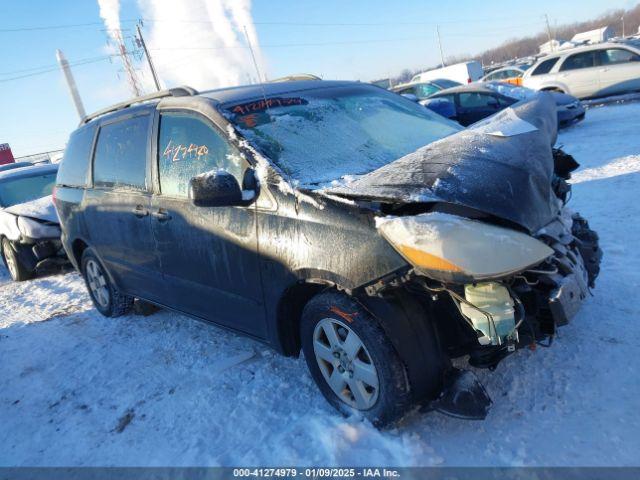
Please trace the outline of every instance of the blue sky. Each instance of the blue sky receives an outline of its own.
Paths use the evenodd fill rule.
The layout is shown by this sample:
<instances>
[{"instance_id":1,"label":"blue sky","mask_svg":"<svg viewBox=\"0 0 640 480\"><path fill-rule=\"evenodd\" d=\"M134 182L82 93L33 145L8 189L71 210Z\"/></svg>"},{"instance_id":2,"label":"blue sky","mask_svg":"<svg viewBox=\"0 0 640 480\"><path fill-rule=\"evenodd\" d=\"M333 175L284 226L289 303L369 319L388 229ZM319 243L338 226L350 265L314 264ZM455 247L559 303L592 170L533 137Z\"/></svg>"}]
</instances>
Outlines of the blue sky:
<instances>
[{"instance_id":1,"label":"blue sky","mask_svg":"<svg viewBox=\"0 0 640 480\"><path fill-rule=\"evenodd\" d=\"M584 20L614 8L629 8L637 2L628 0L589 0L483 1L459 0L454 2L367 0L354 1L336 0L311 1L291 0L253 0L252 12L268 75L273 77L300 72L311 72L329 78L369 80L399 73L404 68L415 68L435 64L439 58L435 32L436 22L440 27L445 55L474 54L511 38L539 32L544 28L543 14L548 14L552 25ZM107 35L101 22L97 0L30 0L18 1L0 0L0 79L3 114L0 118L0 143L9 142L16 156L62 147L78 120L60 72L56 70L46 73L18 79L13 78L34 72L33 67L55 66L55 49L60 47L71 62L105 56ZM75 67L74 74L87 111L92 111L129 96L119 59L98 61ZM136 0L121 0L122 29L133 29L135 19L142 16ZM7 31L20 28L60 26L85 23L91 25L54 29ZM215 55L216 51L195 52L199 55Z\"/></svg>"}]
</instances>

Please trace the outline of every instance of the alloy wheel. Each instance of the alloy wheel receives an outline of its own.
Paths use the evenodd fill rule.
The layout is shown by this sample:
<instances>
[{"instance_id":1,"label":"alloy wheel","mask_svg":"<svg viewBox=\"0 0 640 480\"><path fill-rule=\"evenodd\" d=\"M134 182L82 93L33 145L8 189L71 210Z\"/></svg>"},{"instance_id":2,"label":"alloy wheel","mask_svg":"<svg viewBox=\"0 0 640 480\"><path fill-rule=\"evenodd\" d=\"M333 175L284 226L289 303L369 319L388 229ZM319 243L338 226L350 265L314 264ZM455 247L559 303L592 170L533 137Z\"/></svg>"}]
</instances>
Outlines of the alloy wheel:
<instances>
[{"instance_id":1,"label":"alloy wheel","mask_svg":"<svg viewBox=\"0 0 640 480\"><path fill-rule=\"evenodd\" d=\"M104 308L108 308L110 297L110 295L105 276L101 268L95 260L91 259L87 261L85 268L86 268L87 280L89 287L93 297L100 306Z\"/></svg>"},{"instance_id":2,"label":"alloy wheel","mask_svg":"<svg viewBox=\"0 0 640 480\"><path fill-rule=\"evenodd\" d=\"M319 321L314 330L313 346L316 359L325 380L335 394L345 403L360 410L366 410L375 405L379 392L379 378L376 368L370 355L360 338L348 325L334 318L324 318Z\"/></svg>"},{"instance_id":3,"label":"alloy wheel","mask_svg":"<svg viewBox=\"0 0 640 480\"><path fill-rule=\"evenodd\" d=\"M17 278L18 274L15 256L15 254L12 250L12 248L9 243L6 239L3 246L4 255L8 269L13 279Z\"/></svg>"}]
</instances>

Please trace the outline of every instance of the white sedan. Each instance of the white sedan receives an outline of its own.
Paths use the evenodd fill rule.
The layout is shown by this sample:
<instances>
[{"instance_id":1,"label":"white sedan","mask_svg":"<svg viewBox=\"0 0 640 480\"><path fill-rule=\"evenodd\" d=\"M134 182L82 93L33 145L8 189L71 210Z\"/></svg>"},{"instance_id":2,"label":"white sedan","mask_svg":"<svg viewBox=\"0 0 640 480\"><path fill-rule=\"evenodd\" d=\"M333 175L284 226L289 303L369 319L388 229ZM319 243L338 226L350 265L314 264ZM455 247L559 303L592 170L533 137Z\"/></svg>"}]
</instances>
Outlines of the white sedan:
<instances>
[{"instance_id":1,"label":"white sedan","mask_svg":"<svg viewBox=\"0 0 640 480\"><path fill-rule=\"evenodd\" d=\"M57 173L57 165L39 165L30 167L18 168L0 173L0 252L13 281L22 281L33 277L38 266L47 261L64 261L65 255L60 242L61 231L59 222L51 196Z\"/></svg>"}]
</instances>

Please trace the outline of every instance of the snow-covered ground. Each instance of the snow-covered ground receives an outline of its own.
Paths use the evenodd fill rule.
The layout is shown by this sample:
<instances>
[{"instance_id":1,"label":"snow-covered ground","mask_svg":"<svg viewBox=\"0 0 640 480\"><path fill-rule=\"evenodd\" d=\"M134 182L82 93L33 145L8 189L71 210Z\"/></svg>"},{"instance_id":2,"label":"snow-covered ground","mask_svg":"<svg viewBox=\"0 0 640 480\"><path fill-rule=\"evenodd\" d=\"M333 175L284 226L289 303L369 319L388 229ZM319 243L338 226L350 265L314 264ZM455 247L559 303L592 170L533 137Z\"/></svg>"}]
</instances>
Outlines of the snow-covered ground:
<instances>
[{"instance_id":1,"label":"snow-covered ground","mask_svg":"<svg viewBox=\"0 0 640 480\"><path fill-rule=\"evenodd\" d=\"M589 298L571 325L562 328L551 349L522 350L501 363L495 372L477 371L495 402L489 417L483 422L462 421L437 414L412 413L397 429L381 432L356 418L342 418L326 404L308 374L303 359L282 358L255 341L164 311L146 317L130 315L116 319L103 318L92 308L80 277L75 273L48 276L20 284L9 283L7 273L0 268L0 465L381 465L640 465L640 294L640 207L640 102L589 109L586 120L561 133L559 142L583 164L576 176L571 206L585 215L600 234L605 257L594 298Z\"/></svg>"}]
</instances>

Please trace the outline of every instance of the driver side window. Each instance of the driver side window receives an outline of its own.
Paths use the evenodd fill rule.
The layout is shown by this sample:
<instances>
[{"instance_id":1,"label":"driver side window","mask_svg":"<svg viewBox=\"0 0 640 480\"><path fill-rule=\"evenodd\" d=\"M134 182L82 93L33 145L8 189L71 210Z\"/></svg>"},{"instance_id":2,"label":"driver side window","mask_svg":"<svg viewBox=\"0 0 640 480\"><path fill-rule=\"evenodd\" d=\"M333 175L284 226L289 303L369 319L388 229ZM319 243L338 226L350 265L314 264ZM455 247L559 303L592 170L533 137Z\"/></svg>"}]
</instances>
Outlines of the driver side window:
<instances>
[{"instance_id":1,"label":"driver side window","mask_svg":"<svg viewBox=\"0 0 640 480\"><path fill-rule=\"evenodd\" d=\"M187 198L190 179L205 172L219 170L224 170L233 175L241 185L244 168L244 161L239 152L212 126L203 119L197 116L185 113L168 112L160 115L158 151L158 168L161 193L168 196Z\"/></svg>"}]
</instances>

